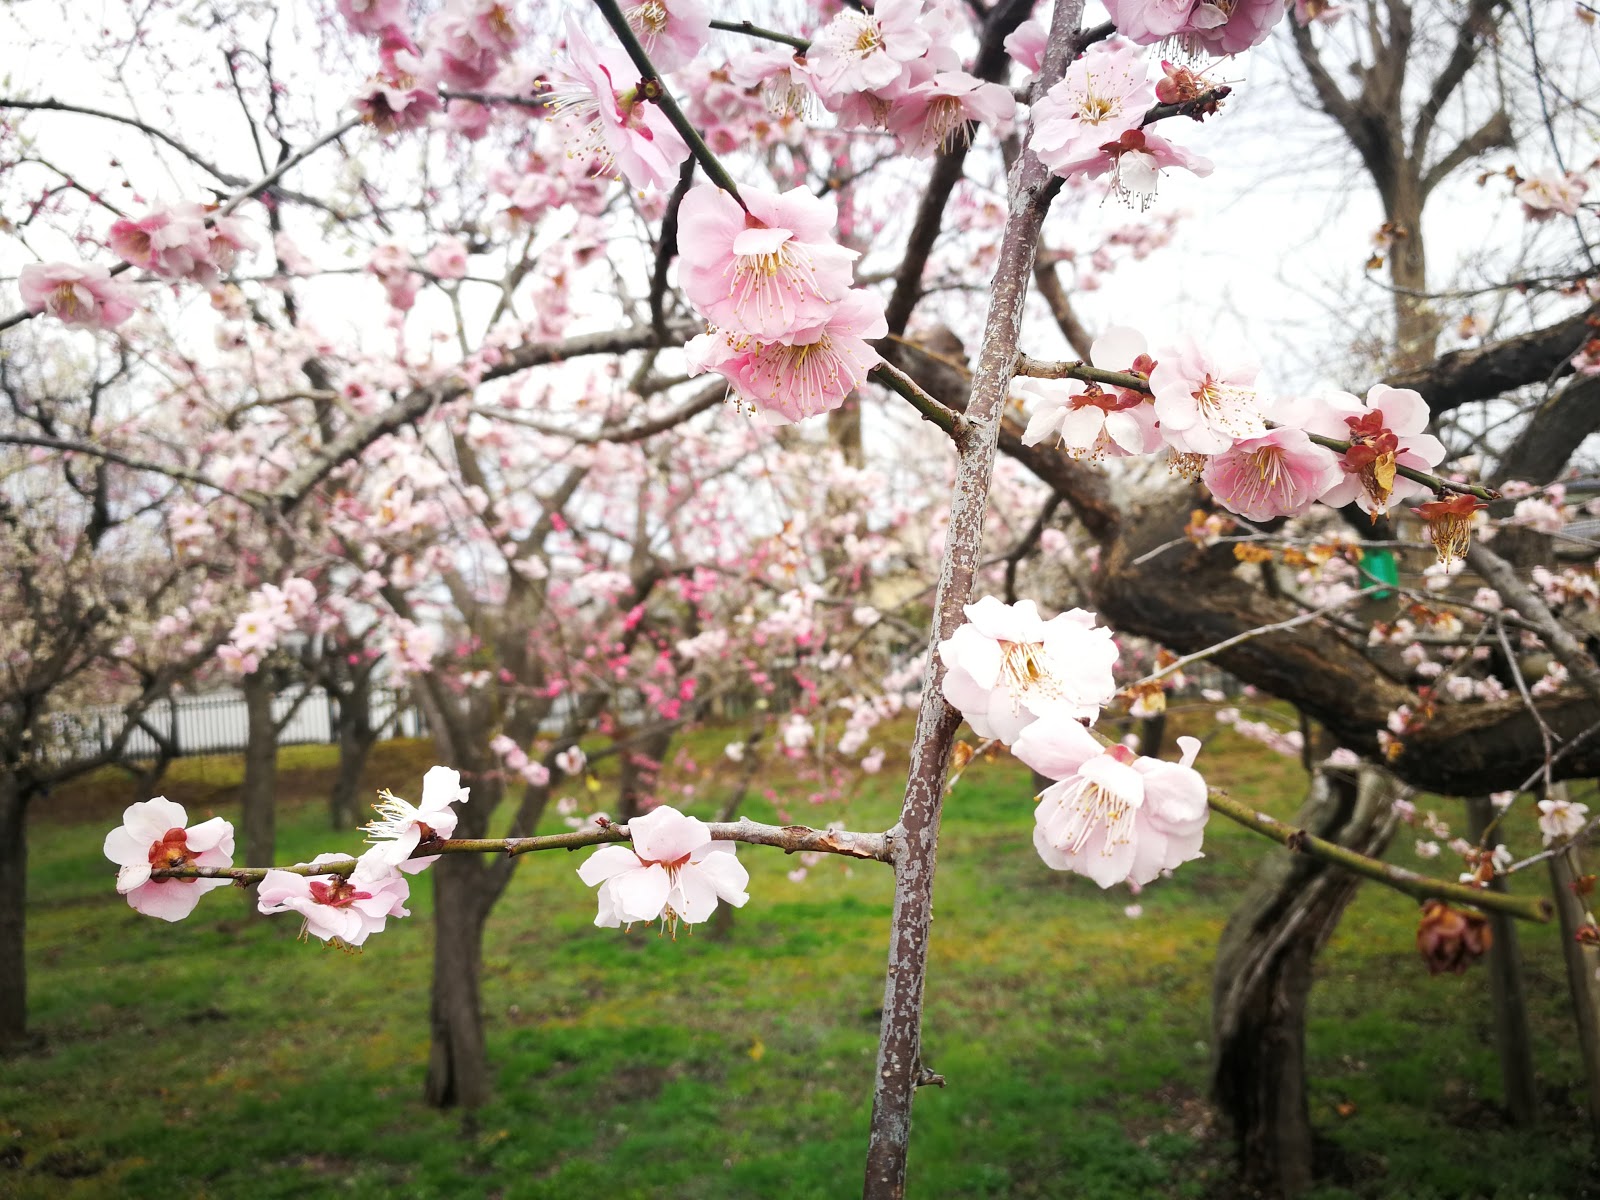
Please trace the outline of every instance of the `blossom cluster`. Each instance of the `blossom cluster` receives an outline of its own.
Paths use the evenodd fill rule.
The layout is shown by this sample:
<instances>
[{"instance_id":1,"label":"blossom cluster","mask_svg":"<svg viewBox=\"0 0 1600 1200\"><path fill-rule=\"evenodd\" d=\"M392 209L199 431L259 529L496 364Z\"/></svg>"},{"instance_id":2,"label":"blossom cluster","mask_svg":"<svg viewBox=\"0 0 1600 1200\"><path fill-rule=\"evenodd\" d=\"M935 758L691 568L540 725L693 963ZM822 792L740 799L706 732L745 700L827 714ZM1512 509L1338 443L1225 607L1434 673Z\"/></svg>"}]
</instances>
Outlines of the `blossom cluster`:
<instances>
[{"instance_id":1,"label":"blossom cluster","mask_svg":"<svg viewBox=\"0 0 1600 1200\"><path fill-rule=\"evenodd\" d=\"M1201 745L1196 738L1179 738L1182 756L1177 764L1142 756L1121 745L1104 746L1088 728L1117 693L1113 673L1119 653L1108 628L1097 626L1094 615L1078 608L1044 621L1030 599L1008 605L987 596L965 610L968 620L938 646L944 667L943 694L980 736L999 740L1033 770L1055 781L1039 795L1035 815L1034 846L1049 867L1087 875L1104 889L1122 881L1138 887L1198 856L1209 811L1205 782L1192 765Z\"/></svg>"},{"instance_id":2,"label":"blossom cluster","mask_svg":"<svg viewBox=\"0 0 1600 1200\"><path fill-rule=\"evenodd\" d=\"M1091 364L1099 370L1132 375L1147 383L1140 390L1092 382L1027 380L1016 386L1019 394L1034 401L1024 444L1058 444L1076 457L1122 457L1166 450L1176 471L1201 477L1216 500L1233 513L1254 522L1301 515L1317 502L1336 508L1352 503L1377 516L1398 501L1428 497L1431 488L1400 473L1403 468L1428 473L1445 458L1445 447L1427 429L1429 408L1417 391L1378 384L1363 399L1338 390L1308 397L1273 397L1255 388L1258 365L1247 352L1201 345L1191 337L1151 355L1139 332L1116 326L1100 336L1091 347ZM1480 505L1465 495L1427 502L1418 511L1429 524L1443 559L1458 557L1464 548L1465 531ZM1350 443L1342 453L1317 443L1314 437Z\"/></svg>"},{"instance_id":3,"label":"blossom cluster","mask_svg":"<svg viewBox=\"0 0 1600 1200\"><path fill-rule=\"evenodd\" d=\"M724 376L739 399L772 423L792 423L838 408L881 359L866 341L887 334L882 298L869 290L852 287L852 264L858 254L837 244L832 234L838 217L832 200L815 197L802 187L778 195L748 186L737 197L706 183L691 189L680 205L680 286L712 328L688 343L687 354L692 373L714 370Z\"/></svg>"},{"instance_id":4,"label":"blossom cluster","mask_svg":"<svg viewBox=\"0 0 1600 1200\"><path fill-rule=\"evenodd\" d=\"M470 799L457 771L437 765L425 774L420 802L414 804L387 791L380 793L376 819L364 826L371 846L351 863L347 855L326 852L292 869L269 869L261 876L256 905L263 914L294 912L302 918L302 933L348 949L359 948L392 917L408 917L409 877L429 867L440 856L426 852L453 836L459 817L456 806ZM747 901L748 876L731 843L714 841L705 823L664 805L628 823L629 844L602 846L577 871L584 884L599 885L598 926L616 926L660 919L671 929L706 921L720 900L740 907ZM232 825L218 816L190 827L184 807L159 796L127 808L122 825L107 834L103 853L118 866L117 888L135 911L172 922L190 916L205 892L230 885L234 837ZM152 878L154 871L211 867L224 872L216 877ZM575 747L561 755L562 768L573 774L583 771L583 752Z\"/></svg>"}]
</instances>

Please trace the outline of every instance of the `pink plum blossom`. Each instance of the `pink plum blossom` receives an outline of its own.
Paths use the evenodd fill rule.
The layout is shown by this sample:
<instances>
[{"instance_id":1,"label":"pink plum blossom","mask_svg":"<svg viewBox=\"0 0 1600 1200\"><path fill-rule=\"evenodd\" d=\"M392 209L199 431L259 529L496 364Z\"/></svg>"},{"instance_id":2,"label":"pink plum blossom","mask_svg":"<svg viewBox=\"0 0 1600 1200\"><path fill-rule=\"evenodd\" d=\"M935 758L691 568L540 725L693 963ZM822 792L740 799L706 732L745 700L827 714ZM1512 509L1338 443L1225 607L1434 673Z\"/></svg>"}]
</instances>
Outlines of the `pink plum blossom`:
<instances>
[{"instance_id":1,"label":"pink plum blossom","mask_svg":"<svg viewBox=\"0 0 1600 1200\"><path fill-rule=\"evenodd\" d=\"M555 760L557 766L568 776L575 776L580 774L584 771L587 761L584 751L579 746L572 746L556 755Z\"/></svg>"},{"instance_id":2,"label":"pink plum blossom","mask_svg":"<svg viewBox=\"0 0 1600 1200\"><path fill-rule=\"evenodd\" d=\"M856 289L832 306L825 320L792 332L779 341L770 342L723 330L700 335L687 344L686 355L692 375L714 369L728 379L736 395L773 424L793 423L838 408L847 396L882 359L865 341L887 335L882 298L875 293Z\"/></svg>"},{"instance_id":3,"label":"pink plum blossom","mask_svg":"<svg viewBox=\"0 0 1600 1200\"><path fill-rule=\"evenodd\" d=\"M453 805L468 802L469 789L461 786L459 772L442 766L434 766L424 776L421 799L416 806L386 790L380 793L381 802L373 807L379 818L362 826L373 848L367 852L375 862L387 863L406 873L418 873L437 860L437 855L419 858L410 857L421 843L447 839L453 835L459 816Z\"/></svg>"},{"instance_id":4,"label":"pink plum blossom","mask_svg":"<svg viewBox=\"0 0 1600 1200\"><path fill-rule=\"evenodd\" d=\"M1514 188L1515 197L1521 201L1525 218L1535 221L1545 221L1557 216L1575 216L1588 188L1587 180L1575 172L1560 173L1548 172L1524 180Z\"/></svg>"},{"instance_id":5,"label":"pink plum blossom","mask_svg":"<svg viewBox=\"0 0 1600 1200\"><path fill-rule=\"evenodd\" d=\"M1334 453L1311 442L1307 434L1296 428L1278 428L1259 437L1243 439L1209 459L1201 478L1220 504L1250 521L1263 521L1302 514L1343 478Z\"/></svg>"},{"instance_id":6,"label":"pink plum blossom","mask_svg":"<svg viewBox=\"0 0 1600 1200\"><path fill-rule=\"evenodd\" d=\"M951 71L937 73L929 80L907 90L895 99L887 124L909 154L925 157L948 148L958 141L967 141L972 122L999 128L1009 123L1015 114L1016 103L1009 90L1000 84L982 81L964 72Z\"/></svg>"},{"instance_id":7,"label":"pink plum blossom","mask_svg":"<svg viewBox=\"0 0 1600 1200\"><path fill-rule=\"evenodd\" d=\"M1417 391L1379 384L1370 389L1364 402L1347 393L1335 392L1320 396L1298 424L1308 432L1341 439L1351 439L1354 433L1376 440L1386 433L1395 438L1395 464L1431 472L1443 459L1447 450L1437 438L1425 432L1430 416L1427 404ZM1337 508L1353 502L1369 512L1385 512L1390 504L1430 495L1428 486L1395 474L1386 495L1374 494L1382 491L1362 464L1349 453L1340 461L1344 477L1321 498L1324 504Z\"/></svg>"},{"instance_id":8,"label":"pink plum blossom","mask_svg":"<svg viewBox=\"0 0 1600 1200\"><path fill-rule=\"evenodd\" d=\"M1003 42L1003 47L1012 59L1030 73L1036 73L1040 70L1048 39L1048 30L1038 19L1030 18L1018 26Z\"/></svg>"},{"instance_id":9,"label":"pink plum blossom","mask_svg":"<svg viewBox=\"0 0 1600 1200\"><path fill-rule=\"evenodd\" d=\"M1220 351L1202 347L1190 336L1178 346L1163 352L1149 379L1163 439L1178 452L1192 454L1215 454L1227 449L1235 440L1259 437L1266 432L1266 400L1252 387L1259 368L1253 358L1239 350Z\"/></svg>"},{"instance_id":10,"label":"pink plum blossom","mask_svg":"<svg viewBox=\"0 0 1600 1200\"><path fill-rule=\"evenodd\" d=\"M909 62L922 56L933 42L930 34L921 22L923 0L881 0L871 12L844 7L813 37L806 57L818 90L825 101L835 101L850 93L879 91L899 81Z\"/></svg>"},{"instance_id":11,"label":"pink plum blossom","mask_svg":"<svg viewBox=\"0 0 1600 1200\"><path fill-rule=\"evenodd\" d=\"M375 76L368 84L366 90L356 97L353 107L382 134L391 134L425 127L431 118L442 110L442 104L436 88L419 84L410 74Z\"/></svg>"},{"instance_id":12,"label":"pink plum blossom","mask_svg":"<svg viewBox=\"0 0 1600 1200\"><path fill-rule=\"evenodd\" d=\"M885 759L885 750L881 747L875 747L861 759L860 766L864 773L871 775L877 774L881 769Z\"/></svg>"},{"instance_id":13,"label":"pink plum blossom","mask_svg":"<svg viewBox=\"0 0 1600 1200\"><path fill-rule=\"evenodd\" d=\"M1034 720L1041 717L1094 720L1117 692L1112 673L1119 654L1108 628L1095 626L1095 614L1077 608L1043 621L1031 599L1008 605L991 596L964 608L968 620L937 648L946 671L941 687L946 700L959 710L979 736L1010 743Z\"/></svg>"},{"instance_id":14,"label":"pink plum blossom","mask_svg":"<svg viewBox=\"0 0 1600 1200\"><path fill-rule=\"evenodd\" d=\"M1028 766L1059 781L1042 791L1036 811L1035 847L1048 866L1085 875L1105 889L1123 880L1141 887L1185 862L1200 857L1203 832L1209 814L1205 781L1191 766L1201 747L1198 738L1178 738L1182 756L1177 764L1137 755L1122 744L1105 748L1077 722L1049 719L1035 722L1022 732L1012 750Z\"/></svg>"},{"instance_id":15,"label":"pink plum blossom","mask_svg":"<svg viewBox=\"0 0 1600 1200\"><path fill-rule=\"evenodd\" d=\"M1204 0L1192 9L1184 32L1186 44L1219 56L1236 55L1264 42L1287 9L1282 0Z\"/></svg>"},{"instance_id":16,"label":"pink plum blossom","mask_svg":"<svg viewBox=\"0 0 1600 1200\"><path fill-rule=\"evenodd\" d=\"M386 28L403 26L407 18L405 0L336 0L336 7L353 32L371 35L380 35Z\"/></svg>"},{"instance_id":17,"label":"pink plum blossom","mask_svg":"<svg viewBox=\"0 0 1600 1200\"><path fill-rule=\"evenodd\" d=\"M127 287L112 278L105 267L54 262L22 267L18 282L24 305L31 313L47 313L71 327L90 329L110 329L124 322L134 312L135 304Z\"/></svg>"},{"instance_id":18,"label":"pink plum blossom","mask_svg":"<svg viewBox=\"0 0 1600 1200\"><path fill-rule=\"evenodd\" d=\"M443 238L424 256L423 265L426 270L440 279L456 280L464 277L468 267L468 249L459 238L448 236Z\"/></svg>"},{"instance_id":19,"label":"pink plum blossom","mask_svg":"<svg viewBox=\"0 0 1600 1200\"><path fill-rule=\"evenodd\" d=\"M1104 148L1139 128L1144 115L1156 102L1155 88L1140 49L1129 45L1098 43L1070 65L1062 79L1033 107L1034 129L1032 147L1042 162L1062 177L1088 172L1098 175L1111 168L1114 156Z\"/></svg>"},{"instance_id":20,"label":"pink plum blossom","mask_svg":"<svg viewBox=\"0 0 1600 1200\"><path fill-rule=\"evenodd\" d=\"M705 823L665 804L628 823L631 845L603 845L578 870L579 877L588 887L599 885L596 927L613 927L662 918L674 931L679 921L691 926L709 919L719 899L741 908L747 901L748 873L736 857L732 842L714 842Z\"/></svg>"},{"instance_id":21,"label":"pink plum blossom","mask_svg":"<svg viewBox=\"0 0 1600 1200\"><path fill-rule=\"evenodd\" d=\"M831 308L849 293L855 252L839 247L832 234L838 217L834 204L800 187L779 195L748 187L740 190L746 209L720 188L705 183L688 192L680 208L680 279L685 292L710 323L768 341L829 319Z\"/></svg>"},{"instance_id":22,"label":"pink plum blossom","mask_svg":"<svg viewBox=\"0 0 1600 1200\"><path fill-rule=\"evenodd\" d=\"M1119 34L1142 46L1153 44L1175 36L1189 28L1197 0L1105 0L1105 5Z\"/></svg>"},{"instance_id":23,"label":"pink plum blossom","mask_svg":"<svg viewBox=\"0 0 1600 1200\"><path fill-rule=\"evenodd\" d=\"M112 251L129 263L162 277L172 279L192 276L209 261L210 239L199 205L179 205L171 208L156 210L137 220L122 218L112 224L108 237L108 243Z\"/></svg>"},{"instance_id":24,"label":"pink plum blossom","mask_svg":"<svg viewBox=\"0 0 1600 1200\"><path fill-rule=\"evenodd\" d=\"M769 114L780 118L804 116L811 106L814 93L809 64L805 57L785 49L749 51L741 54L728 64L728 74L733 83L743 89L758 87L764 106Z\"/></svg>"},{"instance_id":25,"label":"pink plum blossom","mask_svg":"<svg viewBox=\"0 0 1600 1200\"><path fill-rule=\"evenodd\" d=\"M690 63L705 45L710 33L710 11L704 0L642 0L625 11L626 19L654 64L662 71L673 71Z\"/></svg>"},{"instance_id":26,"label":"pink plum blossom","mask_svg":"<svg viewBox=\"0 0 1600 1200\"><path fill-rule=\"evenodd\" d=\"M174 922L190 915L205 892L232 885L230 879L151 879L153 869L231 866L235 840L231 824L218 816L189 828L185 808L161 796L126 808L122 825L105 836L103 854L119 867L116 889L137 912Z\"/></svg>"},{"instance_id":27,"label":"pink plum blossom","mask_svg":"<svg viewBox=\"0 0 1600 1200\"><path fill-rule=\"evenodd\" d=\"M664 188L674 183L680 163L689 155L688 147L659 106L642 96L637 89L638 72L624 52L597 49L569 17L566 31L571 66L564 72L564 82L556 86L552 103L558 113L557 121L571 153L590 157L602 173L620 172L634 188Z\"/></svg>"},{"instance_id":28,"label":"pink plum blossom","mask_svg":"<svg viewBox=\"0 0 1600 1200\"><path fill-rule=\"evenodd\" d=\"M1022 440L1031 447L1054 436L1075 457L1116 457L1147 454L1160 444L1154 409L1142 392L1071 381L1052 386L1041 382L1022 383L1017 387L1037 400ZM1153 364L1146 353L1144 337L1130 327L1110 327L1091 345L1090 363L1101 370L1132 371L1147 375Z\"/></svg>"},{"instance_id":29,"label":"pink plum blossom","mask_svg":"<svg viewBox=\"0 0 1600 1200\"><path fill-rule=\"evenodd\" d=\"M334 873L305 875L277 869L267 871L258 891L258 910L264 914L294 911L303 917L301 937L309 933L326 942L336 942L352 948L361 946L370 935L383 931L388 917L410 915L404 905L409 896L409 884L376 846L358 859L355 869L346 877ZM348 860L344 854L317 855L310 863L297 865L315 867Z\"/></svg>"},{"instance_id":30,"label":"pink plum blossom","mask_svg":"<svg viewBox=\"0 0 1600 1200\"><path fill-rule=\"evenodd\" d=\"M426 49L424 72L429 79L441 81L448 87L463 90L478 90L487 86L498 72L502 62L517 45L520 35L512 22L508 5L498 0L449 0L428 21L423 38Z\"/></svg>"}]
</instances>

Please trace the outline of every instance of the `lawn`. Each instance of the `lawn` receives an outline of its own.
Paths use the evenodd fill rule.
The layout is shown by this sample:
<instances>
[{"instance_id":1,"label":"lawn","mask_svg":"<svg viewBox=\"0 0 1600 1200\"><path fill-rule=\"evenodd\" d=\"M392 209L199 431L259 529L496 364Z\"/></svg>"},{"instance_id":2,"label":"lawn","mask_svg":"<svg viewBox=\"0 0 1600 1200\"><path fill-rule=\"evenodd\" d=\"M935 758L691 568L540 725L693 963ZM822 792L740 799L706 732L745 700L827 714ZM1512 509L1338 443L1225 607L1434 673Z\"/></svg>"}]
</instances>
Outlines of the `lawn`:
<instances>
[{"instance_id":1,"label":"lawn","mask_svg":"<svg viewBox=\"0 0 1600 1200\"><path fill-rule=\"evenodd\" d=\"M421 1105L431 928L427 876L413 893L413 911L353 957L296 941L292 919L250 920L239 893L221 890L176 927L133 914L116 894L99 843L130 796L110 777L41 805L31 826L30 985L39 1049L0 1064L0 1196L47 1200L105 1197L695 1197L837 1197L859 1192L893 880L881 865L825 861L793 883L793 859L745 847L752 901L731 920L677 937L591 928L595 902L565 853L530 856L488 925L484 989L489 1050L498 1073L496 1098L471 1121ZM1230 1195L1228 1150L1211 1129L1204 1097L1211 959L1221 927L1267 843L1214 817L1204 859L1145 891L1132 918L1128 894L1048 871L1032 851L1028 777L1013 761L973 764L946 805L927 1007L926 1060L950 1085L918 1094L909 1187L912 1197L1217 1197ZM1314 1119L1330 1141L1331 1176L1318 1197L1574 1197L1600 1195L1581 1119L1580 1079L1555 928L1522 930L1546 1119L1535 1133L1508 1130L1499 1116L1484 972L1429 980L1414 949L1415 902L1366 885L1321 961L1309 1035ZM330 751L314 747L284 750L280 853L285 862L356 844L326 828ZM1304 785L1300 767L1223 730L1201 756L1211 782L1274 813L1292 814ZM235 816L236 759L179 762L162 789L200 815ZM894 759L845 806L800 804L797 819L879 829L891 822L904 761ZM414 795L431 754L424 743L381 746L367 783ZM702 775L691 810L709 816L733 778ZM716 762L726 736L703 731L685 743L702 764ZM1417 867L1406 835L1392 857ZM772 819L759 796L745 811ZM1516 850L1535 846L1524 824Z\"/></svg>"}]
</instances>

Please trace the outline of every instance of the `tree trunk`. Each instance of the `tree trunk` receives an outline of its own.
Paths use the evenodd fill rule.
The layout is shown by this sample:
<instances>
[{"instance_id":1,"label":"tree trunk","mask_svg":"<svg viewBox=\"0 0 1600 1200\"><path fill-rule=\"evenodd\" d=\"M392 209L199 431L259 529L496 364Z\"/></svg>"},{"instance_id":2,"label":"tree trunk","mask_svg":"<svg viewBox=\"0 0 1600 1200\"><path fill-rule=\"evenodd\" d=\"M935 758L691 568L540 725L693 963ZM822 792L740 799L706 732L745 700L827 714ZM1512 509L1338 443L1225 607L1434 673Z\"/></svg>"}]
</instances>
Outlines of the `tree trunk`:
<instances>
[{"instance_id":1,"label":"tree trunk","mask_svg":"<svg viewBox=\"0 0 1600 1200\"><path fill-rule=\"evenodd\" d=\"M1575 892L1572 885L1583 876L1576 847L1569 846L1549 859L1554 902L1559 915L1562 939L1587 1091L1587 1104L1592 1136L1600 1142L1600 973L1600 947L1578 942L1577 930L1592 921L1586 900Z\"/></svg>"},{"instance_id":2,"label":"tree trunk","mask_svg":"<svg viewBox=\"0 0 1600 1200\"><path fill-rule=\"evenodd\" d=\"M273 866L275 851L275 799L277 764L277 730L273 714L274 689L270 676L260 670L244 678L243 689L246 703L247 733L241 801L241 819L245 863L256 866ZM251 887L250 902L254 908L256 888Z\"/></svg>"},{"instance_id":3,"label":"tree trunk","mask_svg":"<svg viewBox=\"0 0 1600 1200\"><path fill-rule=\"evenodd\" d=\"M638 739L631 748L621 753L617 819L625 823L641 813L644 804L655 796L661 770L673 739L673 730L663 729Z\"/></svg>"},{"instance_id":4,"label":"tree trunk","mask_svg":"<svg viewBox=\"0 0 1600 1200\"><path fill-rule=\"evenodd\" d=\"M1510 1123L1518 1128L1533 1125L1538 1113L1531 1042L1526 1013L1526 989L1518 940L1517 921L1505 914L1489 913L1493 938L1488 956L1495 1047L1501 1073L1505 1109ZM1494 818L1494 806L1488 796L1477 796L1466 800L1470 837L1476 842ZM1490 889L1505 892L1504 879L1495 879Z\"/></svg>"},{"instance_id":5,"label":"tree trunk","mask_svg":"<svg viewBox=\"0 0 1600 1200\"><path fill-rule=\"evenodd\" d=\"M0 1051L10 1051L23 1045L27 1030L25 937L27 852L26 845L26 794L21 780L9 772L0 771Z\"/></svg>"},{"instance_id":6,"label":"tree trunk","mask_svg":"<svg viewBox=\"0 0 1600 1200\"><path fill-rule=\"evenodd\" d=\"M1314 957L1332 934L1360 879L1308 856L1280 850L1264 860L1254 885L1224 931L1214 971L1212 1097L1232 1126L1237 1146L1244 1193L1288 1199L1309 1190L1313 1176L1313 1137L1306 1094L1305 1021ZM1390 778L1375 768L1362 768L1358 779L1345 772L1317 772L1297 821L1302 828L1368 855L1381 855L1395 829Z\"/></svg>"},{"instance_id":7,"label":"tree trunk","mask_svg":"<svg viewBox=\"0 0 1600 1200\"><path fill-rule=\"evenodd\" d=\"M430 1017L430 1056L425 1088L425 1102L436 1107L476 1108L485 1103L491 1090L482 1018L480 991L483 919L480 880L483 865L466 855L445 855L431 869L435 899L435 938Z\"/></svg>"},{"instance_id":8,"label":"tree trunk","mask_svg":"<svg viewBox=\"0 0 1600 1200\"><path fill-rule=\"evenodd\" d=\"M359 823L360 811L357 796L361 778L371 750L376 740L376 731L372 728L370 705L371 677L370 672L361 672L353 680L349 692L337 699L337 727L339 754L337 773L329 799L330 826L335 830L348 830Z\"/></svg>"}]
</instances>

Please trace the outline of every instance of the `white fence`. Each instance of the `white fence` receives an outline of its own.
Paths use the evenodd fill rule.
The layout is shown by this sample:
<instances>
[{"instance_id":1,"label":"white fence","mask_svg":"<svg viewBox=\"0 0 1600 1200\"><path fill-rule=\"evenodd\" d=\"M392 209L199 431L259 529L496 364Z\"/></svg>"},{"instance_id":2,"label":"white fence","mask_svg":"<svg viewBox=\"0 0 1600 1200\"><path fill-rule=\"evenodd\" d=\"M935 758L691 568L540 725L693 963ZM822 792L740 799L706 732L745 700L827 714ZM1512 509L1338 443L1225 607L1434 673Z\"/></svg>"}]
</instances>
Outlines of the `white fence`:
<instances>
[{"instance_id":1,"label":"white fence","mask_svg":"<svg viewBox=\"0 0 1600 1200\"><path fill-rule=\"evenodd\" d=\"M158 702L144 714L142 722L176 743L178 756L241 752L246 746L248 724L245 697L239 691L218 691L200 695L176 697ZM50 714L47 757L53 761L92 757L109 749L127 722L121 707L110 705ZM286 722L277 737L279 746L337 741L337 700L318 687L303 696L298 689L280 693L273 701L274 720ZM374 688L370 700L370 721L383 738L420 736L426 731L419 710L392 689ZM122 756L130 761L158 756L158 743L145 728L135 728L128 736Z\"/></svg>"}]
</instances>

